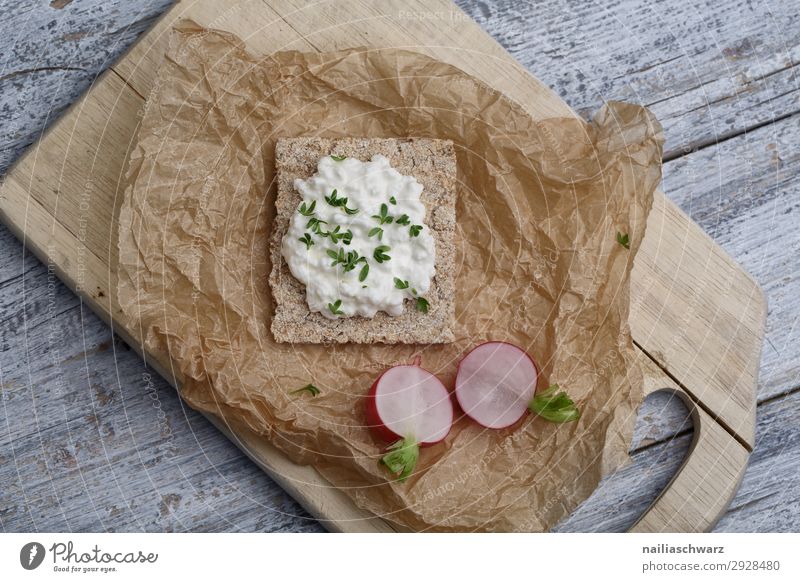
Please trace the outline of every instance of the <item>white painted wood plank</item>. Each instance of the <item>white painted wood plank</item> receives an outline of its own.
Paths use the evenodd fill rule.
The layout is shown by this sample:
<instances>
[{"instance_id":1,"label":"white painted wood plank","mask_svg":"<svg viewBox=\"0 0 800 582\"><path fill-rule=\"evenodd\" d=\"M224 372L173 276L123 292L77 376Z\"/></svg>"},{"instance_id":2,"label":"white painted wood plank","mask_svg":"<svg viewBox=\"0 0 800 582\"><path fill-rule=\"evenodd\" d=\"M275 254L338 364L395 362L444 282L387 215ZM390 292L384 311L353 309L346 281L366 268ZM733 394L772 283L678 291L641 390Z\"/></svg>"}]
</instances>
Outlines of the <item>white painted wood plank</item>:
<instances>
[{"instance_id":1,"label":"white painted wood plank","mask_svg":"<svg viewBox=\"0 0 800 582\"><path fill-rule=\"evenodd\" d=\"M171 0L146 0L128 1L84 0L68 3L62 9L37 0L0 0L0 109L0 125L3 129L0 145L0 175L16 159L25 147L33 142L52 121L89 88L95 77L116 60L172 4Z\"/></svg>"},{"instance_id":2,"label":"white painted wood plank","mask_svg":"<svg viewBox=\"0 0 800 582\"><path fill-rule=\"evenodd\" d=\"M731 0L724 2L658 0L646 3L640 0L554 0L532 1L500 0L496 1L458 0L458 4L470 14L521 62L580 113L591 113L605 100L619 99L649 105L665 127L667 138L665 155L668 159L757 125L800 111L800 81L794 68L800 57L800 5L796 2L751 2L747 0Z\"/></svg>"}]
</instances>

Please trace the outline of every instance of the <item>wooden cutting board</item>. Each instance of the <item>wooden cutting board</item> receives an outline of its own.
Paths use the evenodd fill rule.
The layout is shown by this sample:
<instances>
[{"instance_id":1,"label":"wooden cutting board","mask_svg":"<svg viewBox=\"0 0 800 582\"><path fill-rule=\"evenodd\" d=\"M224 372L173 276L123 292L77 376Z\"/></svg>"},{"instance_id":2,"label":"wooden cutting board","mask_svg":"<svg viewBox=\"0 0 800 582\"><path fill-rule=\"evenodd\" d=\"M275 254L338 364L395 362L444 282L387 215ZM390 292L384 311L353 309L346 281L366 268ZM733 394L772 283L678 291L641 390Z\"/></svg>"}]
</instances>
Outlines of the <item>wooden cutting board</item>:
<instances>
[{"instance_id":1,"label":"wooden cutting board","mask_svg":"<svg viewBox=\"0 0 800 582\"><path fill-rule=\"evenodd\" d=\"M245 40L251 53L267 54L279 50L327 51L356 46L400 47L423 52L457 66L507 94L537 118L575 115L566 104L519 65L497 43L448 0L341 0L312 3L295 0L182 0L88 91L12 168L0 189L0 216L25 244L132 346L139 346L138 330L121 328L115 321L120 312L116 299L116 223L126 159L171 26L179 18L190 18L205 26L230 31ZM657 193L646 236L633 270L630 325L646 375L646 390L674 389L687 402L696 424L693 448L677 475L633 529L637 531L701 531L710 529L727 507L741 478L754 443L756 379L764 330L766 302L758 285L662 193ZM329 529L339 531L392 531L390 524L357 508L309 467L295 466L265 440L211 418L218 427ZM168 361L158 354L141 355L177 387L180 383Z\"/></svg>"}]
</instances>

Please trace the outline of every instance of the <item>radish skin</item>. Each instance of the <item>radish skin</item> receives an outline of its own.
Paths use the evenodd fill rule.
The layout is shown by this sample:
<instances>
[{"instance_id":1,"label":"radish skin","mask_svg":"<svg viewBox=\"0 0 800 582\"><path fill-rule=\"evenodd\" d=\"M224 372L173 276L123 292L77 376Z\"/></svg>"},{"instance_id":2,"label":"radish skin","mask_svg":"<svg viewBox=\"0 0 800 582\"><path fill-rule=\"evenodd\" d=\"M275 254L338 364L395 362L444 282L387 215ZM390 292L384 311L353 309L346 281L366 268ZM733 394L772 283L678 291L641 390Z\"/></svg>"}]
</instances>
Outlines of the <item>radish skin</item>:
<instances>
[{"instance_id":1,"label":"radish skin","mask_svg":"<svg viewBox=\"0 0 800 582\"><path fill-rule=\"evenodd\" d=\"M445 439L450 430L453 420L453 408L449 393L443 384L431 373L416 365L400 365L385 371L373 384L366 398L366 419L371 431L378 439L392 443L382 461L401 481L411 475L419 455L419 448L433 445Z\"/></svg>"}]
</instances>

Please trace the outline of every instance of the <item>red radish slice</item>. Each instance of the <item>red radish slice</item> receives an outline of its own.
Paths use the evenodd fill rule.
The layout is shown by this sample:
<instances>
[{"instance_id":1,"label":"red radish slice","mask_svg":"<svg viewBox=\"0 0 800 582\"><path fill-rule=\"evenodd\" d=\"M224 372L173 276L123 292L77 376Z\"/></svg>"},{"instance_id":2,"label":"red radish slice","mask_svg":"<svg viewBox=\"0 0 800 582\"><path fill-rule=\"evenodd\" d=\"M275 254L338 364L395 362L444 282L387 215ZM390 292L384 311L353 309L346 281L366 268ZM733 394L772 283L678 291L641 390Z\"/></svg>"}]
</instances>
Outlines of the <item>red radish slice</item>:
<instances>
[{"instance_id":1,"label":"red radish slice","mask_svg":"<svg viewBox=\"0 0 800 582\"><path fill-rule=\"evenodd\" d=\"M538 378L538 369L531 357L521 348L505 342L488 342L478 346L468 353L459 363L456 381L455 393L458 403L466 414L484 427L495 429L505 428L514 424L528 411L528 407L534 396Z\"/></svg>"},{"instance_id":2,"label":"red radish slice","mask_svg":"<svg viewBox=\"0 0 800 582\"><path fill-rule=\"evenodd\" d=\"M394 443L382 461L402 481L412 473L419 454L419 447L430 446L443 440L449 432L453 421L453 408L449 393L443 384L431 373L415 365L402 365L391 368L382 374L373 385L367 397L366 408L367 421L374 433L383 440Z\"/></svg>"}]
</instances>

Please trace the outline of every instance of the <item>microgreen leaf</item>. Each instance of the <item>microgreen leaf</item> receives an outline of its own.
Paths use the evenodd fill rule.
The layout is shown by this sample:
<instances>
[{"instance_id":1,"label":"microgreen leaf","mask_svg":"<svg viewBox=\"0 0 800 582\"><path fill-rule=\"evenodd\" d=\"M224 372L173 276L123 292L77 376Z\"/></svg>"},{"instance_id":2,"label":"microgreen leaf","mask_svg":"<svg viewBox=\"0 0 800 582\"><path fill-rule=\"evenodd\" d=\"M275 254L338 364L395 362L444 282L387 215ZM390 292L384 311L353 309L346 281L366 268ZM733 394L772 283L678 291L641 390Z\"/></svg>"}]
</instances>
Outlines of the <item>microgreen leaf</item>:
<instances>
[{"instance_id":1,"label":"microgreen leaf","mask_svg":"<svg viewBox=\"0 0 800 582\"><path fill-rule=\"evenodd\" d=\"M402 214L400 217L395 220L396 224L405 225L411 224L410 223L410 219L407 214Z\"/></svg>"},{"instance_id":2,"label":"microgreen leaf","mask_svg":"<svg viewBox=\"0 0 800 582\"><path fill-rule=\"evenodd\" d=\"M330 205L336 207L340 205L340 201L341 199L337 199L337 189L333 189L330 195L324 197L325 201ZM345 202L346 203L346 199L343 199Z\"/></svg>"},{"instance_id":3,"label":"microgreen leaf","mask_svg":"<svg viewBox=\"0 0 800 582\"><path fill-rule=\"evenodd\" d=\"M380 215L372 215L372 218L378 220L381 225L386 224L391 224L393 221L393 217L388 214L388 207L384 202L380 208Z\"/></svg>"},{"instance_id":4,"label":"microgreen leaf","mask_svg":"<svg viewBox=\"0 0 800 582\"><path fill-rule=\"evenodd\" d=\"M351 243L353 234L349 229L344 232L340 232L340 227L338 224L333 230L328 232L323 236L329 236L334 244L338 244L339 240L342 240L347 246Z\"/></svg>"},{"instance_id":5,"label":"microgreen leaf","mask_svg":"<svg viewBox=\"0 0 800 582\"><path fill-rule=\"evenodd\" d=\"M411 237L417 237L419 234L423 229L424 228L420 225L412 225L410 228L409 232Z\"/></svg>"},{"instance_id":6,"label":"microgreen leaf","mask_svg":"<svg viewBox=\"0 0 800 582\"><path fill-rule=\"evenodd\" d=\"M395 287L398 289L407 289L409 286L409 282L406 280L402 280L396 277L395 276L394 281Z\"/></svg>"},{"instance_id":7,"label":"microgreen leaf","mask_svg":"<svg viewBox=\"0 0 800 582\"><path fill-rule=\"evenodd\" d=\"M421 297L416 297L416 309L423 313L428 313L429 307L429 302L425 298Z\"/></svg>"},{"instance_id":8,"label":"microgreen leaf","mask_svg":"<svg viewBox=\"0 0 800 582\"><path fill-rule=\"evenodd\" d=\"M337 315L343 315L343 312L340 308L342 303L341 299L337 299L334 303L330 303L329 302L328 307L332 314Z\"/></svg>"},{"instance_id":9,"label":"microgreen leaf","mask_svg":"<svg viewBox=\"0 0 800 582\"><path fill-rule=\"evenodd\" d=\"M580 412L570 397L563 391L557 392L559 388L558 384L554 384L535 396L529 405L529 409L536 414L551 422L562 423L575 421L580 418Z\"/></svg>"},{"instance_id":10,"label":"microgreen leaf","mask_svg":"<svg viewBox=\"0 0 800 582\"><path fill-rule=\"evenodd\" d=\"M389 198L389 202L394 205L398 204L397 203L396 197L392 196Z\"/></svg>"},{"instance_id":11,"label":"microgreen leaf","mask_svg":"<svg viewBox=\"0 0 800 582\"><path fill-rule=\"evenodd\" d=\"M405 481L413 472L419 457L419 446L414 439L407 437L396 442L388 448L388 453L382 457L381 461L399 481Z\"/></svg>"},{"instance_id":12,"label":"microgreen leaf","mask_svg":"<svg viewBox=\"0 0 800 582\"><path fill-rule=\"evenodd\" d=\"M304 243L306 246L309 250L311 246L315 244L311 237L310 233L305 233L303 237L298 239L299 241Z\"/></svg>"},{"instance_id":13,"label":"microgreen leaf","mask_svg":"<svg viewBox=\"0 0 800 582\"><path fill-rule=\"evenodd\" d=\"M622 234L621 232L617 232L616 241L626 249L630 249L630 240L628 234Z\"/></svg>"},{"instance_id":14,"label":"microgreen leaf","mask_svg":"<svg viewBox=\"0 0 800 582\"><path fill-rule=\"evenodd\" d=\"M364 257L359 257L358 251L349 251L346 256L343 268L344 272L348 272L354 269L358 263L367 261Z\"/></svg>"},{"instance_id":15,"label":"microgreen leaf","mask_svg":"<svg viewBox=\"0 0 800 582\"><path fill-rule=\"evenodd\" d=\"M309 219L306 228L317 234L321 236L327 236L327 233L321 232L321 224L328 224L327 221L323 221L313 217Z\"/></svg>"},{"instance_id":16,"label":"microgreen leaf","mask_svg":"<svg viewBox=\"0 0 800 582\"><path fill-rule=\"evenodd\" d=\"M335 266L339 264L346 264L346 258L345 253L343 248L339 248L338 251L327 250L327 254L333 259L331 266Z\"/></svg>"},{"instance_id":17,"label":"microgreen leaf","mask_svg":"<svg viewBox=\"0 0 800 582\"><path fill-rule=\"evenodd\" d=\"M382 237L384 232L382 228L378 227L373 227L368 233L368 237L373 237L373 236L377 235L378 240L382 240Z\"/></svg>"},{"instance_id":18,"label":"microgreen leaf","mask_svg":"<svg viewBox=\"0 0 800 582\"><path fill-rule=\"evenodd\" d=\"M342 265L344 272L348 272L354 270L359 263L366 263L366 257L361 257L357 251L353 250L346 253L343 247L340 247L337 251L330 249L326 250L326 253L332 260L331 266Z\"/></svg>"},{"instance_id":19,"label":"microgreen leaf","mask_svg":"<svg viewBox=\"0 0 800 582\"><path fill-rule=\"evenodd\" d=\"M325 251L327 252L326 253L329 257L333 259L331 266L334 266L338 264L338 255L337 251L329 249Z\"/></svg>"},{"instance_id":20,"label":"microgreen leaf","mask_svg":"<svg viewBox=\"0 0 800 582\"><path fill-rule=\"evenodd\" d=\"M316 200L313 200L308 207L305 202L302 203L298 211L301 215L306 216L311 216L314 212L316 204Z\"/></svg>"},{"instance_id":21,"label":"microgreen leaf","mask_svg":"<svg viewBox=\"0 0 800 582\"><path fill-rule=\"evenodd\" d=\"M391 259L390 255L384 254L392 248L385 245L381 245L376 247L373 254L373 258L379 263L382 263Z\"/></svg>"},{"instance_id":22,"label":"microgreen leaf","mask_svg":"<svg viewBox=\"0 0 800 582\"><path fill-rule=\"evenodd\" d=\"M332 155L330 156L334 161L339 162L340 162L346 159L348 157L346 156L342 156Z\"/></svg>"},{"instance_id":23,"label":"microgreen leaf","mask_svg":"<svg viewBox=\"0 0 800 582\"><path fill-rule=\"evenodd\" d=\"M359 282L364 282L366 279L369 273L369 264L365 262L364 266L361 268L358 279L359 279Z\"/></svg>"},{"instance_id":24,"label":"microgreen leaf","mask_svg":"<svg viewBox=\"0 0 800 582\"><path fill-rule=\"evenodd\" d=\"M308 392L312 397L315 397L321 393L321 392L317 387L312 384L309 384L301 388L291 391L290 394L299 394L304 392Z\"/></svg>"},{"instance_id":25,"label":"microgreen leaf","mask_svg":"<svg viewBox=\"0 0 800 582\"><path fill-rule=\"evenodd\" d=\"M329 196L324 197L328 204L334 207L343 209L348 215L353 215L359 212L359 210L355 208L348 208L347 206L348 198L344 197L338 199L337 189L334 189Z\"/></svg>"}]
</instances>

